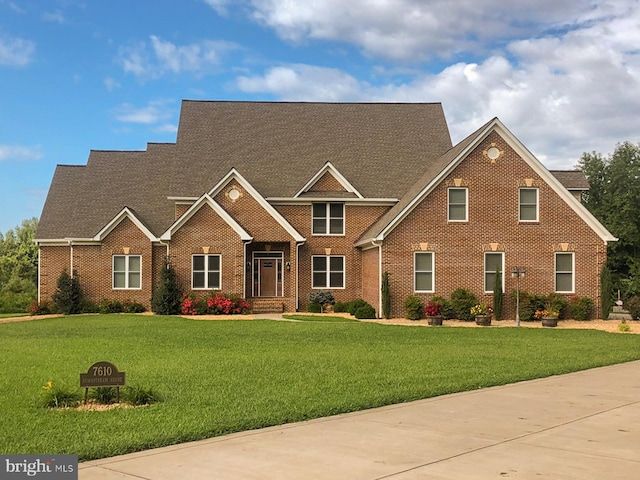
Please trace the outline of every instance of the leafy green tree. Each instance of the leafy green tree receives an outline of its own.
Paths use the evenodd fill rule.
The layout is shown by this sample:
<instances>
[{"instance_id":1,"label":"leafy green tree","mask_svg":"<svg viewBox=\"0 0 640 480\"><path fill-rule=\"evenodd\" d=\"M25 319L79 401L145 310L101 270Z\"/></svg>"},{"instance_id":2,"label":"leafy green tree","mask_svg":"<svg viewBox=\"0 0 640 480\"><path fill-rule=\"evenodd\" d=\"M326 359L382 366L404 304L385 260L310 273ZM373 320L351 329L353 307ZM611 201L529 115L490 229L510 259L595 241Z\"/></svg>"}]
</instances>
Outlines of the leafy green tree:
<instances>
[{"instance_id":1,"label":"leafy green tree","mask_svg":"<svg viewBox=\"0 0 640 480\"><path fill-rule=\"evenodd\" d=\"M36 217L28 220L24 220L21 225L13 229L8 230L5 235L0 234L0 312L12 313L25 310L37 297L38 248L34 241L38 222Z\"/></svg>"},{"instance_id":2,"label":"leafy green tree","mask_svg":"<svg viewBox=\"0 0 640 480\"><path fill-rule=\"evenodd\" d=\"M624 142L616 146L614 153L605 158L599 153L584 153L579 164L589 181L590 189L584 196L584 205L620 240L609 244L607 265L611 273L614 287L622 289L627 297L640 293L640 278L636 279L636 272L640 272L640 201L640 144L636 145L629 142Z\"/></svg>"}]
</instances>

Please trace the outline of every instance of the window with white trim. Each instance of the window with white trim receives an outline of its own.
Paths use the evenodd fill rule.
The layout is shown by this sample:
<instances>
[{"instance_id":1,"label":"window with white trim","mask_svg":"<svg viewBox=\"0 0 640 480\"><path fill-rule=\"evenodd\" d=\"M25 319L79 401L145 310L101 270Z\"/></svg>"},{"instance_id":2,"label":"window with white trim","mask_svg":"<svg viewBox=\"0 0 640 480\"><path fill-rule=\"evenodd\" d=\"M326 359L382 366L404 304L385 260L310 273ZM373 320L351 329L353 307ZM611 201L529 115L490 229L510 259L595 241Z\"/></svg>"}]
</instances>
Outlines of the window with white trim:
<instances>
[{"instance_id":1,"label":"window with white trim","mask_svg":"<svg viewBox=\"0 0 640 480\"><path fill-rule=\"evenodd\" d=\"M555 291L559 293L574 293L575 289L575 265L573 252L565 253L556 252L555 255Z\"/></svg>"},{"instance_id":2,"label":"window with white trim","mask_svg":"<svg viewBox=\"0 0 640 480\"><path fill-rule=\"evenodd\" d=\"M434 286L433 277L433 252L414 252L413 257L413 290L416 292L434 292L433 284Z\"/></svg>"},{"instance_id":3,"label":"window with white trim","mask_svg":"<svg viewBox=\"0 0 640 480\"><path fill-rule=\"evenodd\" d=\"M112 289L141 289L141 255L113 255L112 280Z\"/></svg>"},{"instance_id":4,"label":"window with white trim","mask_svg":"<svg viewBox=\"0 0 640 480\"><path fill-rule=\"evenodd\" d=\"M448 188L448 221L453 222L464 222L468 221L468 190L466 187L462 188L456 188Z\"/></svg>"},{"instance_id":5,"label":"window with white trim","mask_svg":"<svg viewBox=\"0 0 640 480\"><path fill-rule=\"evenodd\" d=\"M192 289L221 289L221 255L192 255Z\"/></svg>"},{"instance_id":6,"label":"window with white trim","mask_svg":"<svg viewBox=\"0 0 640 480\"><path fill-rule=\"evenodd\" d=\"M519 221L524 222L538 222L538 204L539 192L538 188L519 188Z\"/></svg>"},{"instance_id":7,"label":"window with white trim","mask_svg":"<svg viewBox=\"0 0 640 480\"><path fill-rule=\"evenodd\" d=\"M312 235L344 235L345 231L344 212L344 203L312 203Z\"/></svg>"},{"instance_id":8,"label":"window with white trim","mask_svg":"<svg viewBox=\"0 0 640 480\"><path fill-rule=\"evenodd\" d=\"M312 288L335 288L340 289L344 288L345 282L345 256L312 256Z\"/></svg>"},{"instance_id":9,"label":"window with white trim","mask_svg":"<svg viewBox=\"0 0 640 480\"><path fill-rule=\"evenodd\" d=\"M504 291L504 252L485 252L484 265L484 293L492 293L495 285L496 277L500 272L503 293Z\"/></svg>"}]
</instances>

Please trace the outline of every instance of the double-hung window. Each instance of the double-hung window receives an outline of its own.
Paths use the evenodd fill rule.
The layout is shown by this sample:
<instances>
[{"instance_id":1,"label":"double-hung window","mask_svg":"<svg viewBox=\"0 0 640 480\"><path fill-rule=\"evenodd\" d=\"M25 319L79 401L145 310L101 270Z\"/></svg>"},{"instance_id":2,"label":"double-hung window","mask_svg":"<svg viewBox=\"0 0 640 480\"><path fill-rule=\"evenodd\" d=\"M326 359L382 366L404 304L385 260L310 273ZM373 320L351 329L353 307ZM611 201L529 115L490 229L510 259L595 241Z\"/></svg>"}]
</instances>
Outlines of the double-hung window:
<instances>
[{"instance_id":1,"label":"double-hung window","mask_svg":"<svg viewBox=\"0 0 640 480\"><path fill-rule=\"evenodd\" d=\"M344 235L345 231L344 212L344 203L312 203L312 235Z\"/></svg>"},{"instance_id":2,"label":"double-hung window","mask_svg":"<svg viewBox=\"0 0 640 480\"><path fill-rule=\"evenodd\" d=\"M221 255L192 255L192 289L221 289Z\"/></svg>"},{"instance_id":3,"label":"double-hung window","mask_svg":"<svg viewBox=\"0 0 640 480\"><path fill-rule=\"evenodd\" d=\"M448 188L448 221L453 222L464 222L468 221L468 188Z\"/></svg>"},{"instance_id":4,"label":"double-hung window","mask_svg":"<svg viewBox=\"0 0 640 480\"><path fill-rule=\"evenodd\" d=\"M561 293L573 293L575 288L574 280L575 276L574 269L574 255L572 251L568 253L555 253L555 291Z\"/></svg>"},{"instance_id":5,"label":"double-hung window","mask_svg":"<svg viewBox=\"0 0 640 480\"><path fill-rule=\"evenodd\" d=\"M344 288L345 282L345 256L312 256L312 288Z\"/></svg>"},{"instance_id":6,"label":"double-hung window","mask_svg":"<svg viewBox=\"0 0 640 480\"><path fill-rule=\"evenodd\" d=\"M504 252L485 252L484 271L484 292L487 293L493 292L497 276L500 274L501 286L504 292Z\"/></svg>"},{"instance_id":7,"label":"double-hung window","mask_svg":"<svg viewBox=\"0 0 640 480\"><path fill-rule=\"evenodd\" d=\"M141 289L141 255L113 255L112 282L113 289Z\"/></svg>"},{"instance_id":8,"label":"double-hung window","mask_svg":"<svg viewBox=\"0 0 640 480\"><path fill-rule=\"evenodd\" d=\"M434 292L434 257L433 252L414 252L414 292Z\"/></svg>"},{"instance_id":9,"label":"double-hung window","mask_svg":"<svg viewBox=\"0 0 640 480\"><path fill-rule=\"evenodd\" d=\"M537 188L519 188L519 221L524 222L538 222L538 198L539 192Z\"/></svg>"}]
</instances>

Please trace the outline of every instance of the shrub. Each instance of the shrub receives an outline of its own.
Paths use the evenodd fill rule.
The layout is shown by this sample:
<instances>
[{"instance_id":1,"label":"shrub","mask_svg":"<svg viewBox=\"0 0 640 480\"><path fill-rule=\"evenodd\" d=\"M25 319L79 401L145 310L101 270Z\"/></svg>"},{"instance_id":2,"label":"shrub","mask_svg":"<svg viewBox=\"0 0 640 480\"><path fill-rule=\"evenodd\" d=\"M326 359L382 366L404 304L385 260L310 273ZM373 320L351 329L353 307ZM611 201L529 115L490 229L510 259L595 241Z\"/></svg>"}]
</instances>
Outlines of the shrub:
<instances>
[{"instance_id":1,"label":"shrub","mask_svg":"<svg viewBox=\"0 0 640 480\"><path fill-rule=\"evenodd\" d=\"M391 299L389 281L389 273L385 271L382 277L382 285L381 289L382 297L382 308L384 317L388 319L391 318Z\"/></svg>"},{"instance_id":2,"label":"shrub","mask_svg":"<svg viewBox=\"0 0 640 480\"><path fill-rule=\"evenodd\" d=\"M122 304L123 312L126 313L142 313L146 311L146 310L145 306L135 301L129 300L125 300Z\"/></svg>"},{"instance_id":3,"label":"shrub","mask_svg":"<svg viewBox=\"0 0 640 480\"><path fill-rule=\"evenodd\" d=\"M77 390L70 389L64 385L56 384L50 381L42 387L43 393L43 406L50 408L61 408L74 407L79 403L81 396Z\"/></svg>"},{"instance_id":4,"label":"shrub","mask_svg":"<svg viewBox=\"0 0 640 480\"><path fill-rule=\"evenodd\" d=\"M469 321L473 320L473 315L471 315L471 308L478 304L478 299L473 293L466 289L462 288L457 288L451 295L451 304L455 312L457 319L465 321Z\"/></svg>"},{"instance_id":5,"label":"shrub","mask_svg":"<svg viewBox=\"0 0 640 480\"><path fill-rule=\"evenodd\" d=\"M181 311L183 315L205 315L203 314L217 315L245 314L251 312L251 304L239 295L229 295L219 292L203 296L199 296L193 293L182 293Z\"/></svg>"},{"instance_id":6,"label":"shrub","mask_svg":"<svg viewBox=\"0 0 640 480\"><path fill-rule=\"evenodd\" d=\"M568 308L568 302L565 296L558 293L550 293L547 297L546 309L552 311L558 312L558 318L563 319L567 318Z\"/></svg>"},{"instance_id":7,"label":"shrub","mask_svg":"<svg viewBox=\"0 0 640 480\"><path fill-rule=\"evenodd\" d=\"M546 309L547 301L547 297L540 295L531 294L524 290L520 290L520 303L519 316L522 321L532 321L536 320L535 313L538 311L542 311ZM514 290L512 293L513 300L516 301L517 292Z\"/></svg>"},{"instance_id":8,"label":"shrub","mask_svg":"<svg viewBox=\"0 0 640 480\"><path fill-rule=\"evenodd\" d=\"M24 292L16 292L6 291L0 294L0 313L8 313L29 312L32 304L37 295L35 294Z\"/></svg>"},{"instance_id":9,"label":"shrub","mask_svg":"<svg viewBox=\"0 0 640 480\"><path fill-rule=\"evenodd\" d=\"M493 290L493 313L496 320L501 320L503 312L503 298L502 279L502 275L499 269L496 275Z\"/></svg>"},{"instance_id":10,"label":"shrub","mask_svg":"<svg viewBox=\"0 0 640 480\"><path fill-rule=\"evenodd\" d=\"M167 256L164 262L164 267L161 273L159 283L155 289L152 296L152 311L157 314L162 315L178 315L181 311L181 293L177 283L177 275Z\"/></svg>"},{"instance_id":11,"label":"shrub","mask_svg":"<svg viewBox=\"0 0 640 480\"><path fill-rule=\"evenodd\" d=\"M407 297L404 303L405 311L405 318L412 320L418 320L423 317L424 310L425 306L421 299L416 296L412 295Z\"/></svg>"},{"instance_id":12,"label":"shrub","mask_svg":"<svg viewBox=\"0 0 640 480\"><path fill-rule=\"evenodd\" d=\"M640 319L640 297L636 296L632 296L632 297L628 299L625 303L626 309L634 320Z\"/></svg>"},{"instance_id":13,"label":"shrub","mask_svg":"<svg viewBox=\"0 0 640 480\"><path fill-rule=\"evenodd\" d=\"M122 397L126 402L136 406L147 405L163 401L162 396L157 391L152 388L147 388L133 385L135 386L127 386L122 393Z\"/></svg>"},{"instance_id":14,"label":"shrub","mask_svg":"<svg viewBox=\"0 0 640 480\"><path fill-rule=\"evenodd\" d=\"M618 330L622 332L630 332L631 330L631 328L629 324L624 320L622 320L622 321L618 326Z\"/></svg>"},{"instance_id":15,"label":"shrub","mask_svg":"<svg viewBox=\"0 0 640 480\"><path fill-rule=\"evenodd\" d=\"M74 270L73 276L69 276L66 269L64 269L57 280L57 288L52 296L52 300L55 306L56 311L66 315L80 313L82 296L77 274Z\"/></svg>"},{"instance_id":16,"label":"shrub","mask_svg":"<svg viewBox=\"0 0 640 480\"><path fill-rule=\"evenodd\" d=\"M333 309L335 313L343 313L348 312L349 303L345 302L336 302Z\"/></svg>"},{"instance_id":17,"label":"shrub","mask_svg":"<svg viewBox=\"0 0 640 480\"><path fill-rule=\"evenodd\" d=\"M355 318L360 319L375 319L376 317L376 313L375 309L371 305L367 304L366 305L359 307L354 314Z\"/></svg>"},{"instance_id":18,"label":"shrub","mask_svg":"<svg viewBox=\"0 0 640 480\"><path fill-rule=\"evenodd\" d=\"M347 311L352 315L354 315L358 308L368 305L363 299L359 298L348 303Z\"/></svg>"},{"instance_id":19,"label":"shrub","mask_svg":"<svg viewBox=\"0 0 640 480\"><path fill-rule=\"evenodd\" d=\"M321 305L318 303L309 303L307 306L307 311L311 313L321 313L322 311L322 305Z\"/></svg>"},{"instance_id":20,"label":"shrub","mask_svg":"<svg viewBox=\"0 0 640 480\"><path fill-rule=\"evenodd\" d=\"M447 319L451 319L455 318L455 311L450 301L445 298L441 296L435 296L431 298L433 302L439 304L441 307L441 314L445 320Z\"/></svg>"},{"instance_id":21,"label":"shrub","mask_svg":"<svg viewBox=\"0 0 640 480\"><path fill-rule=\"evenodd\" d=\"M81 302L81 308L80 306L81 313L100 313L100 308L99 304L83 298Z\"/></svg>"},{"instance_id":22,"label":"shrub","mask_svg":"<svg viewBox=\"0 0 640 480\"><path fill-rule=\"evenodd\" d=\"M569 306L571 313L572 318L576 320L581 320L583 321L591 319L594 307L594 303L592 299L588 297L573 296L569 302Z\"/></svg>"},{"instance_id":23,"label":"shrub","mask_svg":"<svg viewBox=\"0 0 640 480\"><path fill-rule=\"evenodd\" d=\"M316 292L312 292L308 294L308 299L310 303L316 303L322 306L329 305L334 305L335 301L334 295L329 291L320 291Z\"/></svg>"},{"instance_id":24,"label":"shrub","mask_svg":"<svg viewBox=\"0 0 640 480\"><path fill-rule=\"evenodd\" d=\"M51 313L51 306L49 302L45 301L38 303L37 301L33 301L29 309L29 313L32 315L46 315Z\"/></svg>"}]
</instances>

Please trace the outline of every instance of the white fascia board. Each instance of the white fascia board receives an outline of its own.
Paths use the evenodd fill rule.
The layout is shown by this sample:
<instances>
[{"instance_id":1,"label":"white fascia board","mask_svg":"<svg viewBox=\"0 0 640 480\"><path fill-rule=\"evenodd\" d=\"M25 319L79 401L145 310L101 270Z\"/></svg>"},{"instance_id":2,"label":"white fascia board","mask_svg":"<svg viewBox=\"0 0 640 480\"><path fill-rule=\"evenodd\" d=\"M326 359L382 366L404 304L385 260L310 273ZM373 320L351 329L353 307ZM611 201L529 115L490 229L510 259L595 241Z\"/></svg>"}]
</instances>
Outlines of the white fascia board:
<instances>
[{"instance_id":1,"label":"white fascia board","mask_svg":"<svg viewBox=\"0 0 640 480\"><path fill-rule=\"evenodd\" d=\"M300 191L298 191L294 197L298 197L304 193L320 179L325 173L329 172L348 192L353 193L359 198L364 198L357 189L334 167L330 161L327 161L323 167L304 185Z\"/></svg>"},{"instance_id":2,"label":"white fascia board","mask_svg":"<svg viewBox=\"0 0 640 480\"><path fill-rule=\"evenodd\" d=\"M262 207L287 231L296 242L302 242L306 241L305 237L299 234L293 226L266 200L240 173L234 168L207 194L212 198L216 196L231 180L237 181Z\"/></svg>"},{"instance_id":3,"label":"white fascia board","mask_svg":"<svg viewBox=\"0 0 640 480\"><path fill-rule=\"evenodd\" d=\"M193 204L166 232L161 235L160 240L167 241L171 240L172 235L184 225L198 210L205 205L208 205L238 234L242 241L250 241L254 238L245 230L208 194L204 194L200 199Z\"/></svg>"},{"instance_id":4,"label":"white fascia board","mask_svg":"<svg viewBox=\"0 0 640 480\"><path fill-rule=\"evenodd\" d=\"M265 199L271 204L284 205L309 205L313 203L320 202L324 203L331 202L338 202L350 205L369 206L393 206L400 200L396 198L368 198L320 197L314 197L306 196L304 197L293 198L285 197L269 197Z\"/></svg>"},{"instance_id":5,"label":"white fascia board","mask_svg":"<svg viewBox=\"0 0 640 480\"><path fill-rule=\"evenodd\" d=\"M143 232L150 241L156 241L157 237L142 223L128 207L124 207L109 223L94 236L92 240L97 241L101 241L125 218L129 218L136 226L139 230Z\"/></svg>"}]
</instances>

